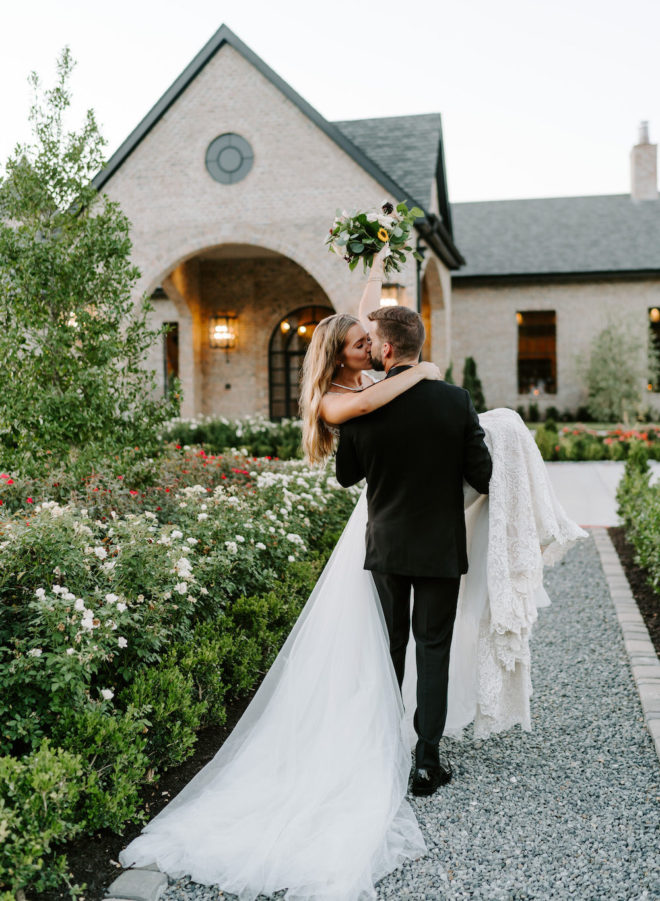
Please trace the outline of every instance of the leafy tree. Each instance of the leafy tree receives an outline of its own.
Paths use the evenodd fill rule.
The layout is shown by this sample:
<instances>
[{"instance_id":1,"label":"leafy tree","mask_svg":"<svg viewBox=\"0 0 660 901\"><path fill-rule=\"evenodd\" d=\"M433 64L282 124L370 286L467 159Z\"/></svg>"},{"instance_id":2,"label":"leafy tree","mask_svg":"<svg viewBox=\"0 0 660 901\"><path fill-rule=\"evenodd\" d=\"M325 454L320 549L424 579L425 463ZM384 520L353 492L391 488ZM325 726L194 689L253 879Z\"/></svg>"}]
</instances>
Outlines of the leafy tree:
<instances>
[{"instance_id":1,"label":"leafy tree","mask_svg":"<svg viewBox=\"0 0 660 901\"><path fill-rule=\"evenodd\" d=\"M445 372L444 377L444 381L450 384L455 384L453 376L453 362L450 363Z\"/></svg>"},{"instance_id":2,"label":"leafy tree","mask_svg":"<svg viewBox=\"0 0 660 901\"><path fill-rule=\"evenodd\" d=\"M597 421L626 422L640 411L648 363L645 351L638 339L611 321L593 340L589 359L585 373L588 392L588 412Z\"/></svg>"},{"instance_id":3,"label":"leafy tree","mask_svg":"<svg viewBox=\"0 0 660 901\"><path fill-rule=\"evenodd\" d=\"M75 64L66 46L57 62L57 79L54 89L43 91L35 71L28 78L35 94L29 117L32 131L31 143L14 147L0 182L0 447L5 462L19 454L66 456L71 449L91 446L116 450L150 442L158 424L176 414L179 394L157 397L154 373L142 367L147 352L163 331L150 329L146 318L152 307L146 295L136 304L131 294L140 272L131 262L130 223L117 204L104 195L99 196L91 178L102 168L105 140L100 134L93 110L89 110L79 131L66 131L65 116L72 100L68 84Z\"/></svg>"},{"instance_id":4,"label":"leafy tree","mask_svg":"<svg viewBox=\"0 0 660 901\"><path fill-rule=\"evenodd\" d=\"M481 381L477 374L477 368L475 360L470 356L465 359L463 374L463 380L462 387L468 390L471 396L473 404L477 413L485 412L487 409Z\"/></svg>"}]
</instances>

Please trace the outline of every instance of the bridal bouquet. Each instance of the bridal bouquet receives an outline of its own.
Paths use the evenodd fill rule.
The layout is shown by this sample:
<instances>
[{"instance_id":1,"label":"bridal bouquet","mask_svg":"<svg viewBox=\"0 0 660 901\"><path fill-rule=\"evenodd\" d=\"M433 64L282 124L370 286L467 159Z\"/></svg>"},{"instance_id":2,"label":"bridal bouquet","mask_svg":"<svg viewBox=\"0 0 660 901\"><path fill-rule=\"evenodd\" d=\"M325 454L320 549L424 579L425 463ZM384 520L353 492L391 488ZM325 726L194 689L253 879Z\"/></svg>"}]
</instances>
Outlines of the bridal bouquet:
<instances>
[{"instance_id":1,"label":"bridal bouquet","mask_svg":"<svg viewBox=\"0 0 660 901\"><path fill-rule=\"evenodd\" d=\"M415 206L410 211L405 203L399 203L396 207L386 200L379 209L360 211L336 211L336 218L326 240L329 250L342 256L348 263L351 271L355 269L361 258L365 272L372 266L374 257L383 247L387 247L384 262L384 272L386 276L393 271L399 272L406 261L406 254L411 253L417 261L423 258L408 244L415 220L423 216L423 211Z\"/></svg>"}]
</instances>

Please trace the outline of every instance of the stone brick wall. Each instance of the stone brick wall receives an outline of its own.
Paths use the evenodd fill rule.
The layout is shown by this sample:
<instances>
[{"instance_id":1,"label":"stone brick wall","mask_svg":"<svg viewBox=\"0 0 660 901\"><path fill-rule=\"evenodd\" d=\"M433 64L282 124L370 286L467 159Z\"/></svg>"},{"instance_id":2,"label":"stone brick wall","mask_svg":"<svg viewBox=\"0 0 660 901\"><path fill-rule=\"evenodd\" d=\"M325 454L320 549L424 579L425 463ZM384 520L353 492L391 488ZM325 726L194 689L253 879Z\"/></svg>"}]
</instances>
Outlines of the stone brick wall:
<instances>
[{"instance_id":1,"label":"stone brick wall","mask_svg":"<svg viewBox=\"0 0 660 901\"><path fill-rule=\"evenodd\" d=\"M107 182L103 190L120 203L132 223L133 259L142 274L135 296L163 284L170 301L158 302L154 320L179 321L181 375L185 392L184 416L208 410L231 415L267 408L267 361L263 351L271 320L300 304L292 302L292 294L310 292L327 297L336 310L356 311L364 279L326 249L323 242L337 207L375 206L385 195L384 189L233 48L225 44ZM219 362L205 351L203 311L217 300L213 281L204 270L198 278L193 275L195 259L209 249L227 244L266 248L287 258L275 267L242 265L223 274L234 287L238 278L245 280L240 289L232 287L232 300L242 311L242 345L229 364L237 374L226 380ZM208 144L221 133L237 132L252 144L255 165L245 179L231 186L215 183L204 166ZM397 280L405 286L409 304L416 303L416 268L413 260ZM450 291L449 272L437 261L445 293ZM155 351L150 361L159 373L162 367ZM273 277L272 291L264 282ZM308 282L300 274L301 269L308 274ZM199 283L199 294L190 286Z\"/></svg>"},{"instance_id":2,"label":"stone brick wall","mask_svg":"<svg viewBox=\"0 0 660 901\"><path fill-rule=\"evenodd\" d=\"M489 407L526 405L534 399L542 410L549 406L574 409L586 402L586 392L579 364L588 359L592 339L607 325L610 318L637 336L640 342L646 342L648 331L648 308L660 305L660 280L595 280L591 282L518 284L464 285L456 278L453 284L452 351L456 381L461 380L465 356L474 356ZM557 394L534 398L518 394L517 377L517 331L516 312L527 310L556 310L557 344ZM660 395L649 394L646 401L660 411Z\"/></svg>"}]
</instances>

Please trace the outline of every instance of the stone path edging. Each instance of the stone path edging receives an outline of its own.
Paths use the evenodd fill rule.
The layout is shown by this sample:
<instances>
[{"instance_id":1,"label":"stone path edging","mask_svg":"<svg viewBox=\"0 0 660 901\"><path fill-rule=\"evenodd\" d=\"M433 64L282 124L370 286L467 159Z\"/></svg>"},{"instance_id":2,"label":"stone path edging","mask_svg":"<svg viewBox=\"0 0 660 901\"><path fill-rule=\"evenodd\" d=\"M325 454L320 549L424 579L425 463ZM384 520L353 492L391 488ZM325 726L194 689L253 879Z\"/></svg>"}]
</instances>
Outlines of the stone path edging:
<instances>
[{"instance_id":1,"label":"stone path edging","mask_svg":"<svg viewBox=\"0 0 660 901\"><path fill-rule=\"evenodd\" d=\"M660 760L660 662L620 561L606 528L595 528L591 530L596 545L622 632L633 675L641 701L646 725L654 741L656 752Z\"/></svg>"},{"instance_id":2,"label":"stone path edging","mask_svg":"<svg viewBox=\"0 0 660 901\"><path fill-rule=\"evenodd\" d=\"M168 886L168 879L166 875L160 872L155 864L145 868L133 868L124 871L116 878L106 891L104 901L157 901Z\"/></svg>"}]
</instances>

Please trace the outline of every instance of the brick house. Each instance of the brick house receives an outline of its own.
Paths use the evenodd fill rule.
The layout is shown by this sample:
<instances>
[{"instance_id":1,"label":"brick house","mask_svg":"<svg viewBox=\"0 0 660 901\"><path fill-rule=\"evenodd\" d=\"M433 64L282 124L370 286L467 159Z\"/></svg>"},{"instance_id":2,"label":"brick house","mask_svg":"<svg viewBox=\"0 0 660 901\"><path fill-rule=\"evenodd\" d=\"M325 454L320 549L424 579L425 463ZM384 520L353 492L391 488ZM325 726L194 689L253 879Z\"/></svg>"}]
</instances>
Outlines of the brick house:
<instances>
[{"instance_id":1,"label":"brick house","mask_svg":"<svg viewBox=\"0 0 660 901\"><path fill-rule=\"evenodd\" d=\"M356 311L364 280L323 246L336 208L371 207L385 198L414 202L426 214L416 225L416 243L425 256L422 265L412 261L384 293L421 312L428 332L424 354L444 369L451 360L458 375L466 355L476 359L489 405L516 405L533 397L543 406L576 406L584 394L575 364L608 314L630 321L641 336L655 326L650 313L660 307L660 206L655 189L655 146L643 139L633 153L637 196L540 200L450 205L447 193L441 116L436 114L329 123L227 28L222 26L117 150L94 183L120 205L132 222L133 260L142 272L135 297L148 293L154 301L153 323L173 323L174 329L149 357L163 387L174 373L182 379L184 395L182 416L262 413L276 417L296 414L299 365L316 322L333 311Z\"/></svg>"}]
</instances>

